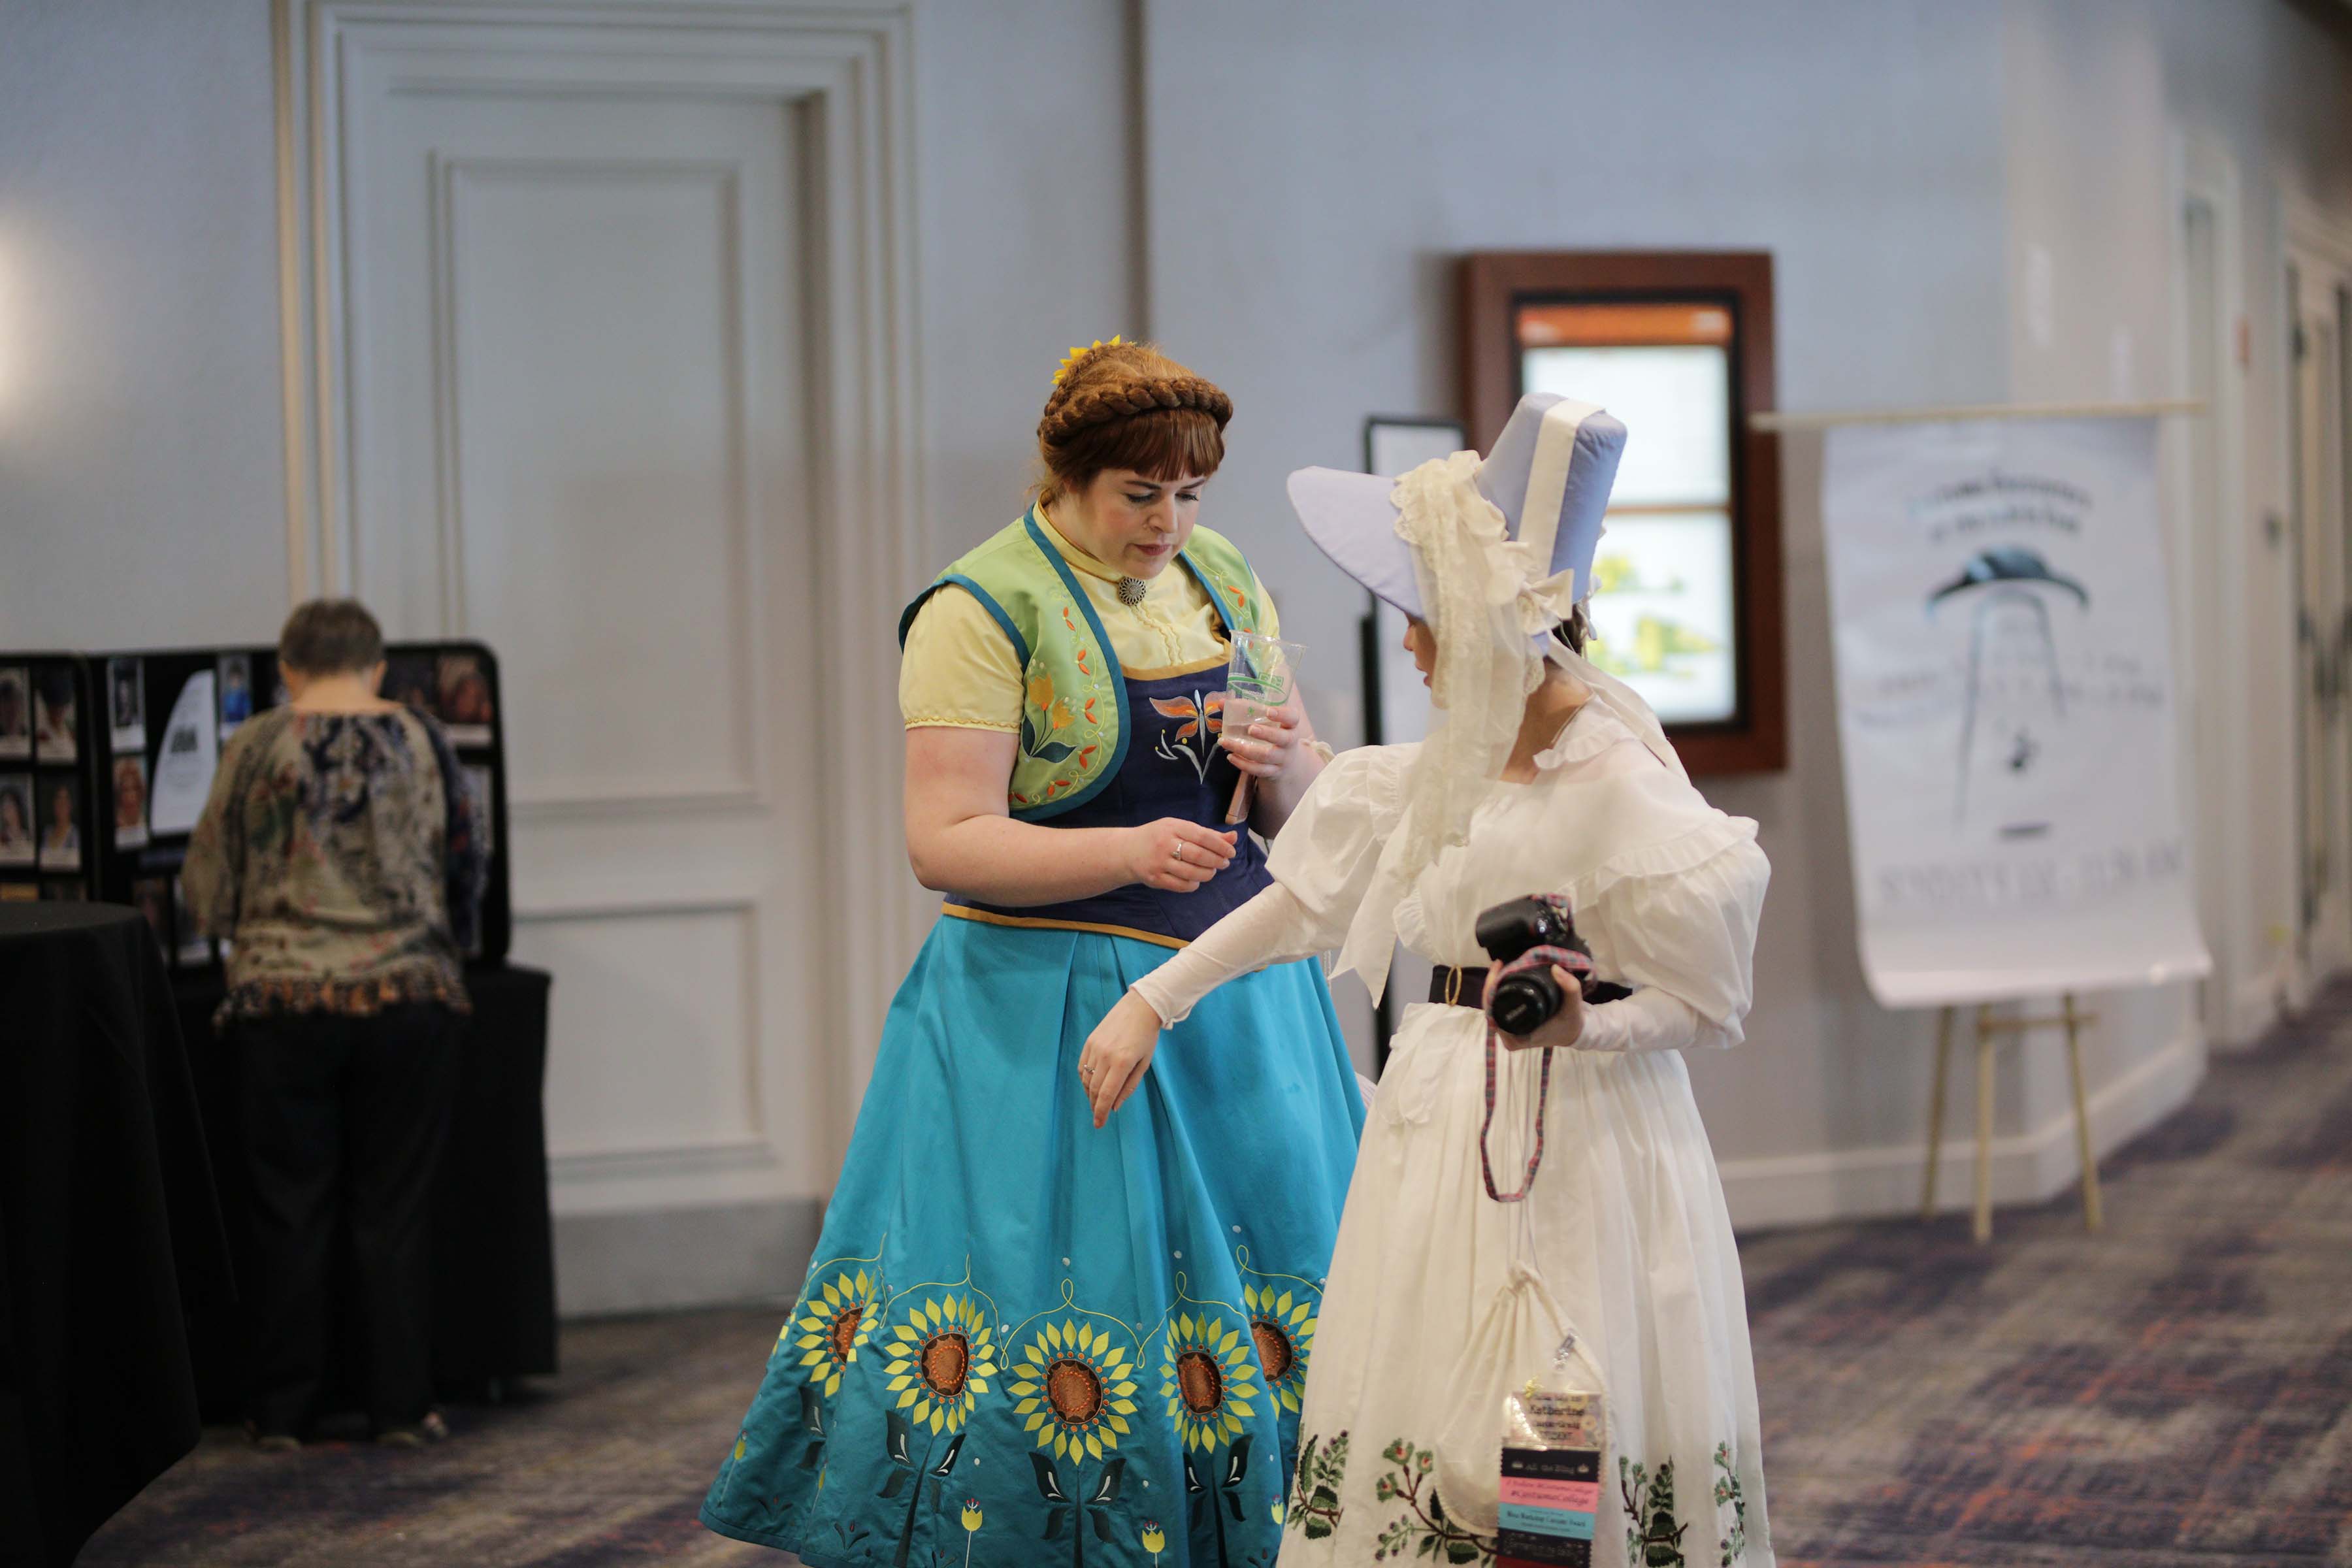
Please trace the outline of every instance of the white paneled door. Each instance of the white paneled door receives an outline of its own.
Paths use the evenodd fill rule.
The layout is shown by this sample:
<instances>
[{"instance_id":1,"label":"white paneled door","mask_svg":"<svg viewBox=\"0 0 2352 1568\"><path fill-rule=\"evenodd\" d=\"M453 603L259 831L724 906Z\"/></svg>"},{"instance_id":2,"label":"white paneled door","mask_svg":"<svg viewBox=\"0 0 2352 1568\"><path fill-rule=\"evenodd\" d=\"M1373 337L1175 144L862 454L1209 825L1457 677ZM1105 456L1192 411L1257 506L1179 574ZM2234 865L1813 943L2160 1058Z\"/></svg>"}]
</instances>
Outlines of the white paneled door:
<instances>
[{"instance_id":1,"label":"white paneled door","mask_svg":"<svg viewBox=\"0 0 2352 1568\"><path fill-rule=\"evenodd\" d=\"M559 1211L578 1214L815 1195L832 1180L853 1084L829 1036L872 1029L877 1002L846 893L877 872L827 847L887 821L897 780L845 787L887 755L888 734L859 714L886 686L824 652L856 629L887 653L890 626L863 624L897 595L890 530L843 538L827 521L883 470L891 437L866 420L876 388L842 322L868 321L889 292L843 266L868 257L889 190L858 176L857 147L874 132L854 49L783 32L745 40L699 26L483 24L443 6L390 24L382 6L320 23L310 101L321 202L315 237L321 318L320 553L397 637L478 637L499 652L505 692L519 959L555 973L548 1116ZM877 959L893 962L887 910Z\"/></svg>"},{"instance_id":2,"label":"white paneled door","mask_svg":"<svg viewBox=\"0 0 2352 1568\"><path fill-rule=\"evenodd\" d=\"M2287 269L2291 523L2296 549L2299 699L2298 731L2303 961L2315 983L2352 965L2352 548L2346 500L2347 459L2344 318L2352 297L2352 269L2320 252L2292 251Z\"/></svg>"}]
</instances>

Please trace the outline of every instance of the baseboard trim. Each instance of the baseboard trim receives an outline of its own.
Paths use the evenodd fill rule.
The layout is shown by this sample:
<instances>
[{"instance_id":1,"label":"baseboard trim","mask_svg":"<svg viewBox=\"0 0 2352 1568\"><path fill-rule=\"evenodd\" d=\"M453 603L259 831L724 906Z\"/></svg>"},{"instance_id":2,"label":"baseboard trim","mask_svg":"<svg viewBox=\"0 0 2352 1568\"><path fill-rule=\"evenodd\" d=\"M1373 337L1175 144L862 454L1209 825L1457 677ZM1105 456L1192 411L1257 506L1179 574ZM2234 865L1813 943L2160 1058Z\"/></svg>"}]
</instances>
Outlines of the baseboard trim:
<instances>
[{"instance_id":1,"label":"baseboard trim","mask_svg":"<svg viewBox=\"0 0 2352 1568\"><path fill-rule=\"evenodd\" d=\"M568 1319L744 1302L790 1300L802 1284L823 1221L822 1201L800 1199L559 1217L554 1223L559 1311ZM1915 1212L1926 1152L1923 1141L1908 1144L1724 1162L1719 1172L1735 1227L1746 1231ZM2193 1027L2091 1096L2094 1146L2102 1158L2179 1108L2203 1078L2205 1045ZM2024 1132L1998 1138L1993 1143L1992 1184L1996 1204L2040 1203L2070 1185L2077 1177L2071 1109ZM1965 1209L1972 1199L1974 1146L1965 1129L1955 1127L1946 1136L1939 1163L1939 1209Z\"/></svg>"},{"instance_id":2,"label":"baseboard trim","mask_svg":"<svg viewBox=\"0 0 2352 1568\"><path fill-rule=\"evenodd\" d=\"M1926 1161L1925 1139L1907 1144L1725 1162L1719 1170L1735 1229L1746 1231L1916 1212ZM2206 1061L2204 1044L2193 1020L2189 1031L2095 1092L2090 1099L2094 1147L2101 1159L2180 1107L2202 1079ZM2042 1202L2072 1184L2079 1176L2071 1108L2024 1132L1996 1138L1992 1145L1992 1189L1996 1205ZM1938 1210L1966 1209L1973 1202L1974 1137L1956 1125L1947 1130L1938 1162Z\"/></svg>"},{"instance_id":3,"label":"baseboard trim","mask_svg":"<svg viewBox=\"0 0 2352 1568\"><path fill-rule=\"evenodd\" d=\"M2226 1042L2215 1042L2231 1049L2245 1049L2259 1042L2282 1018L2281 1002L2290 987L2287 975L2288 961L2283 958L2241 984L2231 999Z\"/></svg>"},{"instance_id":4,"label":"baseboard trim","mask_svg":"<svg viewBox=\"0 0 2352 1568\"><path fill-rule=\"evenodd\" d=\"M755 1301L789 1301L799 1290L818 1237L824 1205L813 1198L561 1216L553 1222L559 1314L569 1319Z\"/></svg>"}]
</instances>

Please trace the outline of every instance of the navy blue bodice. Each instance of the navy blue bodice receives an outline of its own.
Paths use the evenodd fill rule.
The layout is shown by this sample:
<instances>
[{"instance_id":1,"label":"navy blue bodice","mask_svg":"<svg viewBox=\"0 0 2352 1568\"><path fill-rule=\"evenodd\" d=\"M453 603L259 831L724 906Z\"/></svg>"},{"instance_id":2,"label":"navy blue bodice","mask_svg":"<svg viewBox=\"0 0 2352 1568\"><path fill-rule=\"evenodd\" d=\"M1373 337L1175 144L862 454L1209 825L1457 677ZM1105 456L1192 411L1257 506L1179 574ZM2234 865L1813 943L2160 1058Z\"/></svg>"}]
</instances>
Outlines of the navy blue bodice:
<instances>
[{"instance_id":1,"label":"navy blue bodice","mask_svg":"<svg viewBox=\"0 0 2352 1568\"><path fill-rule=\"evenodd\" d=\"M1132 731L1123 764L1096 795L1066 812L1036 824L1049 829L1132 826L1168 817L1180 817L1224 832L1223 814L1241 774L1219 744L1228 666L1221 663L1197 673L1125 681ZM1211 881L1190 892L1168 892L1138 882L1083 900L1042 906L1008 907L950 894L949 904L1004 918L1118 930L1167 940L1189 942L1270 883L1263 853L1241 824L1234 858Z\"/></svg>"}]
</instances>

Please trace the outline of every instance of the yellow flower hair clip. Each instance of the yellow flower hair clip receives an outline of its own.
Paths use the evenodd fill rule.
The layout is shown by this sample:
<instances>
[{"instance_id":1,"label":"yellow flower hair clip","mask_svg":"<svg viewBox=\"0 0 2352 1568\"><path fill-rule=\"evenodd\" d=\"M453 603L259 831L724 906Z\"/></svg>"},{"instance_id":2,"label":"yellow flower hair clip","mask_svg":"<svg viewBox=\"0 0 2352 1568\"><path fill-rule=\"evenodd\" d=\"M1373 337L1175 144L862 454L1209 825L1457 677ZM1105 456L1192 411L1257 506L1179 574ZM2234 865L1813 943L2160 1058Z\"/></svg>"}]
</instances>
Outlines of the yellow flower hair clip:
<instances>
[{"instance_id":1,"label":"yellow flower hair clip","mask_svg":"<svg viewBox=\"0 0 2352 1568\"><path fill-rule=\"evenodd\" d=\"M1116 334L1109 340L1096 340L1088 345L1073 346L1064 357L1053 377L1053 384L1058 386L1079 361L1092 352L1108 346L1123 346L1123 336Z\"/></svg>"}]
</instances>

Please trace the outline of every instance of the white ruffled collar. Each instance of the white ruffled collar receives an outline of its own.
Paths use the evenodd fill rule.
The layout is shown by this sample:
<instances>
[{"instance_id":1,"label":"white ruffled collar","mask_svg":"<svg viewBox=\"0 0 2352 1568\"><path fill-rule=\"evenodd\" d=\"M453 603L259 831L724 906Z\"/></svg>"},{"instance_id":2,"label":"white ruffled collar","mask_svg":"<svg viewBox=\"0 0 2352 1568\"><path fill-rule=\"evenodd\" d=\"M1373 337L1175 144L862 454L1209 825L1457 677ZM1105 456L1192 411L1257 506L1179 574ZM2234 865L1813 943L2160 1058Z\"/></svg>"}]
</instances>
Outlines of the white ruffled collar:
<instances>
[{"instance_id":1,"label":"white ruffled collar","mask_svg":"<svg viewBox=\"0 0 2352 1568\"><path fill-rule=\"evenodd\" d=\"M1547 773L1594 757L1622 741L1638 739L1614 713L1597 700L1588 700L1570 715L1550 747L1538 753L1532 761L1538 771Z\"/></svg>"}]
</instances>

